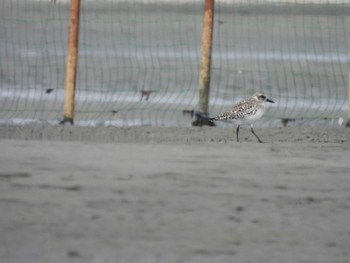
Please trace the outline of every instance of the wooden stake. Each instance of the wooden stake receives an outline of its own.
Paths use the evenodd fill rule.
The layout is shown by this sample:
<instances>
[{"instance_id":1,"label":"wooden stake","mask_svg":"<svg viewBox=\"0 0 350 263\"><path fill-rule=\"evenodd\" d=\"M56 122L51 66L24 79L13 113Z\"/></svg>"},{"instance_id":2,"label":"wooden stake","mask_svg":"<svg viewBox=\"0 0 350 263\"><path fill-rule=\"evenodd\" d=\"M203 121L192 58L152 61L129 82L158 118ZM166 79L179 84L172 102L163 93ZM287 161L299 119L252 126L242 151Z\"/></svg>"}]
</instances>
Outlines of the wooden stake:
<instances>
[{"instance_id":1,"label":"wooden stake","mask_svg":"<svg viewBox=\"0 0 350 263\"><path fill-rule=\"evenodd\" d=\"M350 70L349 72L348 87L348 117L346 126L349 127L350 127Z\"/></svg>"},{"instance_id":2,"label":"wooden stake","mask_svg":"<svg viewBox=\"0 0 350 263\"><path fill-rule=\"evenodd\" d=\"M64 114L64 118L61 123L63 124L67 122L73 124L74 120L75 96L76 77L78 54L78 48L79 26L80 2L80 0L71 0L70 12L69 29L68 42L66 62L65 88Z\"/></svg>"},{"instance_id":3,"label":"wooden stake","mask_svg":"<svg viewBox=\"0 0 350 263\"><path fill-rule=\"evenodd\" d=\"M210 74L211 62L212 48L213 30L214 10L214 6L215 0L205 0L204 10L203 27L202 33L201 54L201 61L199 79L199 103L198 107L200 112L206 115L208 114L209 97L210 85Z\"/></svg>"}]
</instances>

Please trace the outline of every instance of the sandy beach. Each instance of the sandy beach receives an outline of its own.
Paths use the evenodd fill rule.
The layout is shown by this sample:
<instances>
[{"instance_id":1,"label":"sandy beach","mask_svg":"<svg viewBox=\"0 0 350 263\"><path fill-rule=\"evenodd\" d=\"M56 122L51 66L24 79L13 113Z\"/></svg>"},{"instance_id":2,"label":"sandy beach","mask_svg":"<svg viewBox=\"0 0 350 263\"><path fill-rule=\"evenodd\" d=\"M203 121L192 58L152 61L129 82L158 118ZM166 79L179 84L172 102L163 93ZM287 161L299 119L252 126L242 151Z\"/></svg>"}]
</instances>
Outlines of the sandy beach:
<instances>
[{"instance_id":1,"label":"sandy beach","mask_svg":"<svg viewBox=\"0 0 350 263\"><path fill-rule=\"evenodd\" d=\"M215 12L209 117L229 109L236 102L260 89L276 102L256 124L255 131L264 143L260 144L247 127L241 127L240 142L236 143L235 126L223 124L219 127L191 127L193 112L198 106L198 81L203 13L202 1L84 1L81 9L78 71L74 126L58 125L63 116L65 65L69 10L68 0L0 0L0 54L2 58L0 62L0 263L329 263L350 263L350 129L343 127L347 115L350 7L347 1L334 0L282 1L218 1ZM288 127L278 128L284 120ZM150 97L143 97L145 90Z\"/></svg>"},{"instance_id":2,"label":"sandy beach","mask_svg":"<svg viewBox=\"0 0 350 263\"><path fill-rule=\"evenodd\" d=\"M141 128L72 127L32 125L28 126L2 126L0 128L0 263L121 262L257 262L275 263L286 262L348 262L350 243L349 217L350 213L350 181L349 174L350 130L345 128L292 128L256 129L256 133L267 143L259 144L248 129L242 129L242 143L235 142L234 129L210 128Z\"/></svg>"}]
</instances>

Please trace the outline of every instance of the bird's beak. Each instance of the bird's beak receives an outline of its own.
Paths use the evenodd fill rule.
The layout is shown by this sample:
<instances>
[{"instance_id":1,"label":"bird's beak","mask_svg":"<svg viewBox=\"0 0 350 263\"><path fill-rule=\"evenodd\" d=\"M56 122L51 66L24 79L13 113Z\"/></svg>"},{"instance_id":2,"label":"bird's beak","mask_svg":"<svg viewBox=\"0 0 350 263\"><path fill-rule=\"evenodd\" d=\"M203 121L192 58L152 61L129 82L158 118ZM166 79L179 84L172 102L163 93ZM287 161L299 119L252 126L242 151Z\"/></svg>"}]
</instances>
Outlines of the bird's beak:
<instances>
[{"instance_id":1,"label":"bird's beak","mask_svg":"<svg viewBox=\"0 0 350 263\"><path fill-rule=\"evenodd\" d=\"M267 102L273 103L275 102L269 99L266 99Z\"/></svg>"}]
</instances>

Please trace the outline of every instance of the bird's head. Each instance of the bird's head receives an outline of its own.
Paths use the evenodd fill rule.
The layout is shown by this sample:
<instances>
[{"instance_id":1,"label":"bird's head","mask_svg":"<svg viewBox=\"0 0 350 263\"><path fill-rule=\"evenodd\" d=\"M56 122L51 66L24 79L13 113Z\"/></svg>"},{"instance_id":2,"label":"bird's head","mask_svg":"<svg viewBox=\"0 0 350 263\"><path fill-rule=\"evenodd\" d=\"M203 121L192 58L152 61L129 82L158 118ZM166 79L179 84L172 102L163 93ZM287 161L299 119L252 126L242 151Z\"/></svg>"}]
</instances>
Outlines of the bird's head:
<instances>
[{"instance_id":1,"label":"bird's head","mask_svg":"<svg viewBox=\"0 0 350 263\"><path fill-rule=\"evenodd\" d=\"M259 92L254 93L253 97L255 100L264 102L267 101L267 102L274 103L274 101L266 97L266 95L264 93L259 91Z\"/></svg>"}]
</instances>

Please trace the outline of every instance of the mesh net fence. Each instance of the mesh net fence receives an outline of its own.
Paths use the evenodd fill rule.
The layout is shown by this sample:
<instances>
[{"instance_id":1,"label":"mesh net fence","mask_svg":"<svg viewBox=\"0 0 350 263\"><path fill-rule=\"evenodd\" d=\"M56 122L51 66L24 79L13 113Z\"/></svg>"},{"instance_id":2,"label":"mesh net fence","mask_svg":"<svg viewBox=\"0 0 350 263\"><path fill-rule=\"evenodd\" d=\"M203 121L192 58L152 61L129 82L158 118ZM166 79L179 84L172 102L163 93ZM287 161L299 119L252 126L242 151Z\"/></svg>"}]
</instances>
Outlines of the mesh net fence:
<instances>
[{"instance_id":1,"label":"mesh net fence","mask_svg":"<svg viewBox=\"0 0 350 263\"><path fill-rule=\"evenodd\" d=\"M228 109L237 101L261 90L276 102L268 108L264 116L257 124L261 126L279 126L282 120L290 121L291 125L341 125L347 114L347 97L350 57L350 4L345 1L331 0L259 1L228 0L215 2L213 47L209 111L212 116ZM83 0L81 4L78 70L76 89L75 125L135 126L141 125L164 126L190 126L193 119L192 114L198 103L198 82L204 1L137 0L133 1L110 0L101 1ZM1 0L0 8L0 123L24 124L34 122L57 124L63 118L65 63L70 2L66 0Z\"/></svg>"}]
</instances>

